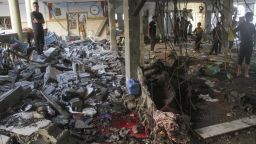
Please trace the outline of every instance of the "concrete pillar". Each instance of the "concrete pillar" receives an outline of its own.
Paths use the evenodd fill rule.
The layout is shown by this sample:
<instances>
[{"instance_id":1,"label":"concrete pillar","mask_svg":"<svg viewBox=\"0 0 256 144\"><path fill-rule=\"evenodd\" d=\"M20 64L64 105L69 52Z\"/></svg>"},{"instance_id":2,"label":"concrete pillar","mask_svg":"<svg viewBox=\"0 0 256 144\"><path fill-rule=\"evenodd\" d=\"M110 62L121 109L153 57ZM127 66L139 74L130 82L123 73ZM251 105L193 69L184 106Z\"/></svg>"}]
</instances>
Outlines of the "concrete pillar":
<instances>
[{"instance_id":1,"label":"concrete pillar","mask_svg":"<svg viewBox=\"0 0 256 144\"><path fill-rule=\"evenodd\" d=\"M123 13L117 13L117 17L118 27L120 30L124 31L124 24L123 17Z\"/></svg>"},{"instance_id":2,"label":"concrete pillar","mask_svg":"<svg viewBox=\"0 0 256 144\"><path fill-rule=\"evenodd\" d=\"M15 33L17 33L19 41L20 40L22 40L22 29L21 22L20 13L19 4L17 0L8 0L10 15L11 17L12 31L13 29Z\"/></svg>"},{"instance_id":3,"label":"concrete pillar","mask_svg":"<svg viewBox=\"0 0 256 144\"><path fill-rule=\"evenodd\" d=\"M140 66L143 66L144 64L144 52L145 54L144 48L145 50L144 38L145 34L144 36L145 32L144 34L144 24L143 20L144 22L144 18L143 14L144 16L143 12L144 14L143 10L141 10L139 15L140 19L139 23L140 21L140 64L139 62Z\"/></svg>"},{"instance_id":4,"label":"concrete pillar","mask_svg":"<svg viewBox=\"0 0 256 144\"><path fill-rule=\"evenodd\" d=\"M206 28L208 24L210 29L211 29L211 16L212 12L208 10L206 10L205 13L205 24Z\"/></svg>"},{"instance_id":5,"label":"concrete pillar","mask_svg":"<svg viewBox=\"0 0 256 144\"><path fill-rule=\"evenodd\" d=\"M232 22L233 7L233 0L224 0L223 3L224 7L223 11L225 18L224 17L225 22L224 20L224 25L227 26Z\"/></svg>"},{"instance_id":6,"label":"concrete pillar","mask_svg":"<svg viewBox=\"0 0 256 144\"><path fill-rule=\"evenodd\" d=\"M109 20L110 34L110 43L111 51L116 52L117 52L117 47L116 34L116 30L115 15L115 1L113 0L108 0L108 16Z\"/></svg>"},{"instance_id":7,"label":"concrete pillar","mask_svg":"<svg viewBox=\"0 0 256 144\"><path fill-rule=\"evenodd\" d=\"M224 7L223 11L224 17L224 22L223 20L224 25L223 25L226 31L227 31L229 26L232 22L233 6L233 0L224 0L223 3ZM224 37L223 41L224 41L223 43L226 48L227 46L227 33L223 33L224 36L223 39Z\"/></svg>"},{"instance_id":8,"label":"concrete pillar","mask_svg":"<svg viewBox=\"0 0 256 144\"><path fill-rule=\"evenodd\" d=\"M27 27L32 28L32 22L31 18L32 6L31 0L25 0L26 13L27 17Z\"/></svg>"},{"instance_id":9,"label":"concrete pillar","mask_svg":"<svg viewBox=\"0 0 256 144\"><path fill-rule=\"evenodd\" d=\"M124 14L125 38L125 62L126 80L127 80L131 78L137 78L137 67L139 66L140 60L140 15L134 16L132 16L132 14L136 7L139 1L130 0L126 0L124 1L123 2Z\"/></svg>"}]
</instances>

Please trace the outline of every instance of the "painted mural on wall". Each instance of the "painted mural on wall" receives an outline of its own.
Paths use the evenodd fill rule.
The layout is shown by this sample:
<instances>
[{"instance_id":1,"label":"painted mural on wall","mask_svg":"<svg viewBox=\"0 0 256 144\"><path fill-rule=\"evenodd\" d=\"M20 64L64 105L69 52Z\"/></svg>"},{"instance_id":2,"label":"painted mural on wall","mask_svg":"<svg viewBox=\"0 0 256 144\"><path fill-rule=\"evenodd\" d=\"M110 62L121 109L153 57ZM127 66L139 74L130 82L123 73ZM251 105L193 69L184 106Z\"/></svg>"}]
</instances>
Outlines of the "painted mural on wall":
<instances>
[{"instance_id":1,"label":"painted mural on wall","mask_svg":"<svg viewBox=\"0 0 256 144\"><path fill-rule=\"evenodd\" d=\"M104 1L99 1L95 2L81 2L63 3L48 3L49 14L49 18L52 19L66 19L67 14L70 13L82 12L84 13L86 12L88 17L102 17L106 16L106 5Z\"/></svg>"}]
</instances>

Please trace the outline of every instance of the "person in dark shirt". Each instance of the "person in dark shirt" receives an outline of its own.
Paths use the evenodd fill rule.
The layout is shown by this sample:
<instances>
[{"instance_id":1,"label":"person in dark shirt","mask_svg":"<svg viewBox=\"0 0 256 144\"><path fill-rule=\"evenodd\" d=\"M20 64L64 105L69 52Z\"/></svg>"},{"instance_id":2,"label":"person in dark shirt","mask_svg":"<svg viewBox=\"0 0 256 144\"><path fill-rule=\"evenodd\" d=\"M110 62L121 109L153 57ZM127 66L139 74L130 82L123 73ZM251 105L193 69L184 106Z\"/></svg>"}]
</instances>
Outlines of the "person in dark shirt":
<instances>
[{"instance_id":1,"label":"person in dark shirt","mask_svg":"<svg viewBox=\"0 0 256 144\"><path fill-rule=\"evenodd\" d=\"M174 34L174 44L177 45L179 44L179 40L180 28L180 20L181 19L177 18L175 23L174 26L173 32Z\"/></svg>"},{"instance_id":2,"label":"person in dark shirt","mask_svg":"<svg viewBox=\"0 0 256 144\"><path fill-rule=\"evenodd\" d=\"M244 58L245 60L245 69L244 76L247 78L249 78L249 67L250 61L252 54L254 43L254 36L256 32L254 25L251 23L250 23L253 19L253 13L251 12L247 12L245 16L246 21L244 22L239 23L238 27L233 31L236 32L240 31L240 38L241 40L239 54L238 59L238 63L237 76L240 76L241 74L241 68Z\"/></svg>"},{"instance_id":3,"label":"person in dark shirt","mask_svg":"<svg viewBox=\"0 0 256 144\"><path fill-rule=\"evenodd\" d=\"M153 15L152 20L149 24L149 35L151 39L151 51L154 51L154 49L156 42L156 16L154 16Z\"/></svg>"},{"instance_id":4,"label":"person in dark shirt","mask_svg":"<svg viewBox=\"0 0 256 144\"><path fill-rule=\"evenodd\" d=\"M221 24L219 21L216 26L213 30L212 32L213 36L213 45L211 50L210 52L210 56L213 52L214 50L216 55L221 52L221 42L222 38L221 36L222 32L221 28Z\"/></svg>"},{"instance_id":5,"label":"person in dark shirt","mask_svg":"<svg viewBox=\"0 0 256 144\"><path fill-rule=\"evenodd\" d=\"M200 52L201 42L202 37L203 33L203 29L201 27L201 22L198 22L197 24L197 28L195 28L194 32L196 37L195 40L195 51Z\"/></svg>"},{"instance_id":6,"label":"person in dark shirt","mask_svg":"<svg viewBox=\"0 0 256 144\"><path fill-rule=\"evenodd\" d=\"M44 35L43 24L45 23L43 15L39 12L39 6L37 2L33 2L33 6L34 10L31 14L32 25L33 27L34 36L35 46L37 50L38 54L43 54L44 42Z\"/></svg>"}]
</instances>

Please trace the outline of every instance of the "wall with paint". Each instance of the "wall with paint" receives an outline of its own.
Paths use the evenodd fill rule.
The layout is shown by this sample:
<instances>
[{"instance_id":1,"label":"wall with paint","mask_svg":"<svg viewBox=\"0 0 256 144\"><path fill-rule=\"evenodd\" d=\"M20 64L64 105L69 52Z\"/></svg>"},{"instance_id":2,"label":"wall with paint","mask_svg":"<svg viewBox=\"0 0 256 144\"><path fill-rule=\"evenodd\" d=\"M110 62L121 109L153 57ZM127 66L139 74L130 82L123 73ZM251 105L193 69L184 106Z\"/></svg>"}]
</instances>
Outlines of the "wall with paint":
<instances>
[{"instance_id":1,"label":"wall with paint","mask_svg":"<svg viewBox=\"0 0 256 144\"><path fill-rule=\"evenodd\" d=\"M60 36L64 38L64 37L68 35L68 26L67 13L82 13L86 14L86 33L94 35L97 31L101 23L105 20L105 16L106 14L104 4L101 2L82 2L60 3L44 3L40 1L39 4L39 10L43 15L46 23L44 24L44 28L48 28L48 31L55 32ZM19 4L21 19L22 24L22 28L28 27L27 26L27 19L25 4L22 0ZM10 16L9 8L8 3L2 3L4 4L0 4L0 7L1 11L0 16ZM107 34L107 27L105 27L102 32L99 38L106 38ZM77 35L79 33L70 33L73 35Z\"/></svg>"}]
</instances>

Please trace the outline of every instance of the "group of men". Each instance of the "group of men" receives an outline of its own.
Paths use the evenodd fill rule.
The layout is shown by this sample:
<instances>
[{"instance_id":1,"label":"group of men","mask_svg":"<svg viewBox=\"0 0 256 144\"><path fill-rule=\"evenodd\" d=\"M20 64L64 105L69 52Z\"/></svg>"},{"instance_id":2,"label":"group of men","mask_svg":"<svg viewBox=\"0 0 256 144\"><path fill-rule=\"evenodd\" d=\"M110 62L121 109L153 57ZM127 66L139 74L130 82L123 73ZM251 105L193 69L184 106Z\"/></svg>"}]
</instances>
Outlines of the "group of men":
<instances>
[{"instance_id":1,"label":"group of men","mask_svg":"<svg viewBox=\"0 0 256 144\"><path fill-rule=\"evenodd\" d=\"M238 59L237 76L241 76L241 70L243 61L245 60L244 75L244 77L249 78L249 66L252 54L253 49L255 42L254 42L256 35L256 33L255 26L251 23L253 19L253 15L255 15L251 12L247 12L245 15L245 19L244 21L240 21L237 27L237 22L233 20L228 31L228 35L229 49L231 49L233 45L236 33L239 33L240 45L239 53L238 55ZM216 27L212 30L213 42L212 47L209 54L213 54L213 51L216 55L221 52L221 48L223 39L222 35L222 27L221 22L217 22ZM154 51L154 49L156 42L156 16L153 16L151 21L149 25L149 34L151 41L151 51ZM200 21L197 25L197 26L193 32L194 32L195 36L195 51L199 51L201 42L203 35L203 28L202 30L201 25ZM175 27L174 30L174 35L176 35L175 32ZM174 42L175 40L177 38L174 38Z\"/></svg>"},{"instance_id":2,"label":"group of men","mask_svg":"<svg viewBox=\"0 0 256 144\"><path fill-rule=\"evenodd\" d=\"M240 47L238 55L237 77L241 75L241 70L243 62L244 61L245 61L244 72L244 77L249 78L249 66L251 58L254 45L254 39L256 35L256 33L255 26L251 23L253 19L253 15L255 15L251 12L247 12L245 15L245 20L241 19L238 24L234 19L229 27L228 33L228 37L227 35L229 48L230 50L233 46L234 41L235 37L239 32L240 46ZM222 33L222 27L220 22L218 22L216 26L213 30L212 32L213 36L213 44L210 53L212 55L214 50L216 55L221 52L221 45L223 40Z\"/></svg>"}]
</instances>

